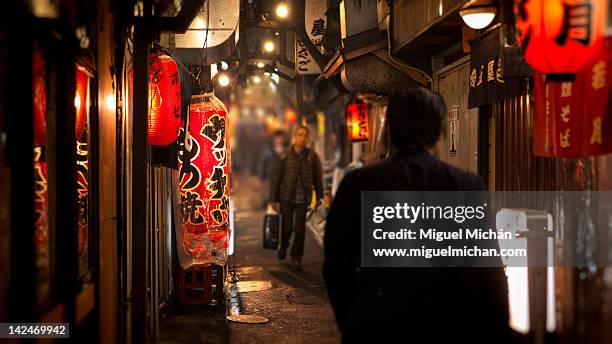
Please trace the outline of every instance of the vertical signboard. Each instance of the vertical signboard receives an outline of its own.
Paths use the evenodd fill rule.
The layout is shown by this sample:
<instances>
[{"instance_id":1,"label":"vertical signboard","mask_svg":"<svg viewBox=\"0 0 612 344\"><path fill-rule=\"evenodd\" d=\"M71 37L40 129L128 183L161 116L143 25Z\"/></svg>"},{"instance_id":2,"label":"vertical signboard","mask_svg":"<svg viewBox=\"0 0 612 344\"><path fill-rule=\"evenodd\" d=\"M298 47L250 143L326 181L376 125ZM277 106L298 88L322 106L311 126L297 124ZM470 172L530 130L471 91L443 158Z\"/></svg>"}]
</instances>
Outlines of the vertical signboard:
<instances>
[{"instance_id":1,"label":"vertical signboard","mask_svg":"<svg viewBox=\"0 0 612 344\"><path fill-rule=\"evenodd\" d=\"M324 36L327 26L327 19L326 15L327 7L327 0L305 0L305 29L310 39L315 46L322 46ZM296 39L296 56L297 58L296 67L298 74L317 74L321 73L320 68L314 60L308 51L305 44L298 39Z\"/></svg>"}]
</instances>

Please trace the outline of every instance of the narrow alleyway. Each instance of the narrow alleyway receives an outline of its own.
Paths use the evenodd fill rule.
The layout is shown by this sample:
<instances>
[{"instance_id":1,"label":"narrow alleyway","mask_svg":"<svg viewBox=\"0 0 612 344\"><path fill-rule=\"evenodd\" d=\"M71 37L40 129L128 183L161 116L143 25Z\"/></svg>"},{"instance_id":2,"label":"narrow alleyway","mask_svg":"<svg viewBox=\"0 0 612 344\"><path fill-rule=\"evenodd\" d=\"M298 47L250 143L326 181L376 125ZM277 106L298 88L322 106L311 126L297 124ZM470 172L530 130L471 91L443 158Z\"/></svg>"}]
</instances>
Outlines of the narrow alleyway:
<instances>
[{"instance_id":1,"label":"narrow alleyway","mask_svg":"<svg viewBox=\"0 0 612 344\"><path fill-rule=\"evenodd\" d=\"M258 315L270 320L265 324L244 324L225 321L225 307L221 306L217 309L196 306L172 305L161 319L160 343L339 343L340 339L321 273L323 258L323 250L312 237L311 233L306 234L305 251L302 271L293 270L290 259L279 261L274 250L266 250L262 248L262 223L264 214L263 199L268 188L255 177L245 174L236 174L233 181L232 190L236 209L235 216L236 239L234 256L229 261L231 271L234 267L240 282L255 281L271 281L272 289L254 292L240 292L243 314Z\"/></svg>"}]
</instances>

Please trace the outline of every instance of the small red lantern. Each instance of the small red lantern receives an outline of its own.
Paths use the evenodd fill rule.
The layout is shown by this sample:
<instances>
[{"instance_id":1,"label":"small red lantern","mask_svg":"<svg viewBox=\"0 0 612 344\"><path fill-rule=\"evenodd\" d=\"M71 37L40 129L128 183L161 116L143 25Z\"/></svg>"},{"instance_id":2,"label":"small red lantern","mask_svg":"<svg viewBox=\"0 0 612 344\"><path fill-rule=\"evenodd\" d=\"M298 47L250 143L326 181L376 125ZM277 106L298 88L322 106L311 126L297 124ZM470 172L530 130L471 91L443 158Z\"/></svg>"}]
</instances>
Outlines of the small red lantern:
<instances>
[{"instance_id":1,"label":"small red lantern","mask_svg":"<svg viewBox=\"0 0 612 344\"><path fill-rule=\"evenodd\" d=\"M76 93L74 103L76 110L76 136L78 140L83 134L87 117L87 111L89 104L89 77L86 72L81 69L78 65L75 69L76 69Z\"/></svg>"},{"instance_id":2,"label":"small red lantern","mask_svg":"<svg viewBox=\"0 0 612 344\"><path fill-rule=\"evenodd\" d=\"M221 101L212 94L193 95L190 107L188 140L179 139L179 175L181 199L182 221L182 240L185 251L192 256L195 264L210 263L221 263L225 260L229 228L230 154L227 110Z\"/></svg>"},{"instance_id":3,"label":"small red lantern","mask_svg":"<svg viewBox=\"0 0 612 344\"><path fill-rule=\"evenodd\" d=\"M607 0L515 0L515 13L519 44L523 47L526 62L539 72L547 74L547 78L552 79L556 76L562 79L571 79L573 74L577 73L593 60L601 48L603 32L607 16Z\"/></svg>"},{"instance_id":4,"label":"small red lantern","mask_svg":"<svg viewBox=\"0 0 612 344\"><path fill-rule=\"evenodd\" d=\"M181 112L181 93L179 72L177 63L170 57L163 54L152 55L149 71L148 102L148 140L151 145L165 146L175 142L178 137L181 124L180 116ZM130 71L130 91L133 92L133 71Z\"/></svg>"},{"instance_id":5,"label":"small red lantern","mask_svg":"<svg viewBox=\"0 0 612 344\"><path fill-rule=\"evenodd\" d=\"M46 144L46 114L47 110L46 85L46 64L42 52L36 51L33 56L33 81L32 85L33 105L33 111L34 115L33 119L34 135L34 142L38 145L42 146Z\"/></svg>"},{"instance_id":6,"label":"small red lantern","mask_svg":"<svg viewBox=\"0 0 612 344\"><path fill-rule=\"evenodd\" d=\"M297 122L297 115L295 111L292 109L290 108L286 110L285 114L285 118L289 124L293 125L294 124Z\"/></svg>"},{"instance_id":7,"label":"small red lantern","mask_svg":"<svg viewBox=\"0 0 612 344\"><path fill-rule=\"evenodd\" d=\"M367 104L361 103L354 103L348 105L346 109L346 117L348 132L348 137L350 142L359 142L368 140L368 135L369 131L368 126L368 108Z\"/></svg>"}]
</instances>

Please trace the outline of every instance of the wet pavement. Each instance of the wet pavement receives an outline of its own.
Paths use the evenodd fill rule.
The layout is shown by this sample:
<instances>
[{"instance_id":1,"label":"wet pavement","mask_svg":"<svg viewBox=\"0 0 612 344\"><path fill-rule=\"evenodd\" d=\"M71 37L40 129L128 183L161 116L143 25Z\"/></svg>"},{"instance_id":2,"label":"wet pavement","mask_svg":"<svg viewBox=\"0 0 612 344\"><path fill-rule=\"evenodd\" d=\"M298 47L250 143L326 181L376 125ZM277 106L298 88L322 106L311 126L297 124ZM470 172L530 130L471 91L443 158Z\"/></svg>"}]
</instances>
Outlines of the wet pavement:
<instances>
[{"instance_id":1,"label":"wet pavement","mask_svg":"<svg viewBox=\"0 0 612 344\"><path fill-rule=\"evenodd\" d=\"M234 177L232 191L235 207L235 227L236 233L235 252L229 263L230 270L234 270L239 280L238 289L245 290L262 287L271 289L261 291L239 292L242 314L255 315L267 318L269 322L261 324L245 324L225 321L226 310L224 304L217 308L198 306L172 305L162 315L158 343L339 343L340 339L321 273L323 258L323 250L313 238L312 233L307 231L302 271L295 271L288 257L283 262L277 259L275 250L265 250L262 246L262 226L264 214L264 196L268 189L253 176L241 174ZM250 282L263 281L260 284Z\"/></svg>"}]
</instances>

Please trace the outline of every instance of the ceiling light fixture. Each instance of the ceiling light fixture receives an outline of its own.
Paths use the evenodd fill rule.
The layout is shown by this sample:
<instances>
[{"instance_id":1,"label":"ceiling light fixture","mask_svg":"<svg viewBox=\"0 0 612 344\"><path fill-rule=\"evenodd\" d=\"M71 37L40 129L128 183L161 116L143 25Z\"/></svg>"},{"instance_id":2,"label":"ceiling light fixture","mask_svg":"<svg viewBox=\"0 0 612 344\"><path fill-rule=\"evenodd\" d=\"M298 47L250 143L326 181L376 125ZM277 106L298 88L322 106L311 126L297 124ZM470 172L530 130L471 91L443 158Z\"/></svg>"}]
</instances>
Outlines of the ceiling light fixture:
<instances>
[{"instance_id":1,"label":"ceiling light fixture","mask_svg":"<svg viewBox=\"0 0 612 344\"><path fill-rule=\"evenodd\" d=\"M485 28L490 25L493 21L497 13L497 8L493 3L489 3L491 4L475 5L469 6L463 9L459 12L465 24L474 29L481 29Z\"/></svg>"},{"instance_id":2,"label":"ceiling light fixture","mask_svg":"<svg viewBox=\"0 0 612 344\"><path fill-rule=\"evenodd\" d=\"M280 18L287 18L287 17L289 13L289 6L285 3L282 2L278 4L276 8L276 15Z\"/></svg>"}]
</instances>

